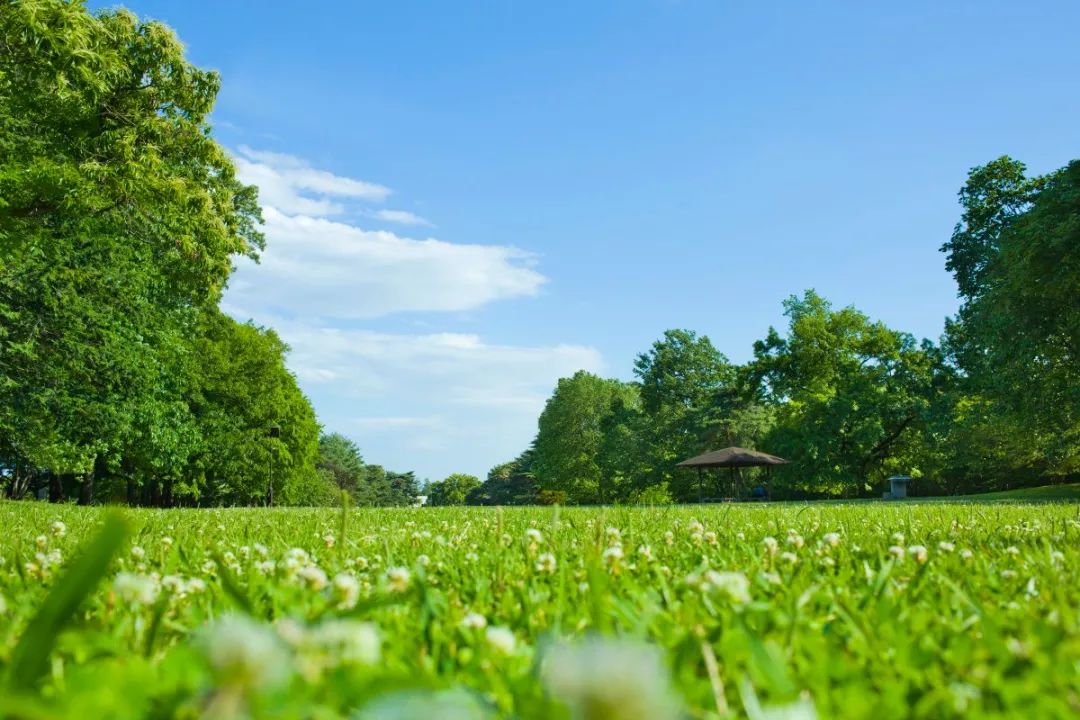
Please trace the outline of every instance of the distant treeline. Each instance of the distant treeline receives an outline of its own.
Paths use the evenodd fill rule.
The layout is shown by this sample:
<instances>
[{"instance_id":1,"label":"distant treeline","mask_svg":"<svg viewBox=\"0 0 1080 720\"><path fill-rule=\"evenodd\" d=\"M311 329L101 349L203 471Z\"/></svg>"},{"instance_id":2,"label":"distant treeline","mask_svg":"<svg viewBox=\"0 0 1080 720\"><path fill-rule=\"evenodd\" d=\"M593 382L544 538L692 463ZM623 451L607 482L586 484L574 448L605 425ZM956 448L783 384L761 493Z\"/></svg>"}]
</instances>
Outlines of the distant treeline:
<instances>
[{"instance_id":1,"label":"distant treeline","mask_svg":"<svg viewBox=\"0 0 1080 720\"><path fill-rule=\"evenodd\" d=\"M183 504L328 503L341 498L333 458L320 453L319 428L312 407L283 363L288 348L272 330L234 321L218 308L236 256L257 257L264 244L256 189L238 182L231 158L212 138L207 119L219 88L219 76L188 64L176 35L162 24L140 22L126 10L89 13L82 4L55 0L19 0L0 7L0 489L13 498L42 493L53 500L114 501L160 506ZM357 501L372 504L410 504L417 493L414 477L366 465Z\"/></svg>"},{"instance_id":2,"label":"distant treeline","mask_svg":"<svg viewBox=\"0 0 1080 720\"><path fill-rule=\"evenodd\" d=\"M697 474L676 469L675 463L704 451L733 445L764 450L792 461L773 474L773 497L880 496L887 475L910 474L914 494L954 494L1074 480L1080 475L1080 160L1046 176L1028 177L1022 164L1004 156L972 171L960 194L962 217L942 249L963 303L938 344L891 329L851 307L836 309L812 290L784 302L788 326L782 332L772 328L753 347L753 360L734 366L707 338L686 330L670 330L637 359L632 383L581 372L560 381L542 413L534 445L515 461L493 468L485 482L471 484L463 500L471 504L584 503L694 501L698 496ZM725 495L723 474L707 474L705 495Z\"/></svg>"}]
</instances>

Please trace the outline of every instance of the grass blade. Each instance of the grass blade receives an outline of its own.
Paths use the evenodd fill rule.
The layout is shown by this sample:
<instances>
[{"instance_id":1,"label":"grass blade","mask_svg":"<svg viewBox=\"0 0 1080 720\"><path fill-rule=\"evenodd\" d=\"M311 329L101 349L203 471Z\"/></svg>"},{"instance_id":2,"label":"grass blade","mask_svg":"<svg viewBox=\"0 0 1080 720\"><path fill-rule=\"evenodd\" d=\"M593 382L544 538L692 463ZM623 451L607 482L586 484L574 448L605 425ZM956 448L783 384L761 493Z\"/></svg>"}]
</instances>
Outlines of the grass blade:
<instances>
[{"instance_id":1,"label":"grass blade","mask_svg":"<svg viewBox=\"0 0 1080 720\"><path fill-rule=\"evenodd\" d=\"M95 589L107 572L108 565L127 537L130 528L119 516L112 516L106 520L98 535L89 543L49 592L37 614L33 617L20 638L13 652L8 670L7 685L11 690L31 691L47 668L49 656L61 632L81 604Z\"/></svg>"}]
</instances>

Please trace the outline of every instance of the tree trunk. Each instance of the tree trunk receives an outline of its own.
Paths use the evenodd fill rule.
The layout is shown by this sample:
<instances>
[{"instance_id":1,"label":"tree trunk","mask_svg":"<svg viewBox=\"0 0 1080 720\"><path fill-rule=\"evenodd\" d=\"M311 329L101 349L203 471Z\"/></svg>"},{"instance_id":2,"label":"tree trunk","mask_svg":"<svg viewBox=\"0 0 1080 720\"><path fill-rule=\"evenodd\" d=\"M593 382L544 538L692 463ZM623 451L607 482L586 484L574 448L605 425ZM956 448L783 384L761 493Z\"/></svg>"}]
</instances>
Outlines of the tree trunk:
<instances>
[{"instance_id":1,"label":"tree trunk","mask_svg":"<svg viewBox=\"0 0 1080 720\"><path fill-rule=\"evenodd\" d=\"M171 478L165 481L164 491L162 499L162 507L173 507L173 481Z\"/></svg>"},{"instance_id":2,"label":"tree trunk","mask_svg":"<svg viewBox=\"0 0 1080 720\"><path fill-rule=\"evenodd\" d=\"M127 504L130 506L134 506L137 504L138 500L134 478L129 476L126 485L126 492Z\"/></svg>"},{"instance_id":3,"label":"tree trunk","mask_svg":"<svg viewBox=\"0 0 1080 720\"><path fill-rule=\"evenodd\" d=\"M95 472L91 470L84 475L80 488L78 504L82 506L87 506L92 504Z\"/></svg>"},{"instance_id":4,"label":"tree trunk","mask_svg":"<svg viewBox=\"0 0 1080 720\"><path fill-rule=\"evenodd\" d=\"M53 503L61 502L64 498L63 488L60 476L58 474L50 472L49 475L49 501Z\"/></svg>"}]
</instances>

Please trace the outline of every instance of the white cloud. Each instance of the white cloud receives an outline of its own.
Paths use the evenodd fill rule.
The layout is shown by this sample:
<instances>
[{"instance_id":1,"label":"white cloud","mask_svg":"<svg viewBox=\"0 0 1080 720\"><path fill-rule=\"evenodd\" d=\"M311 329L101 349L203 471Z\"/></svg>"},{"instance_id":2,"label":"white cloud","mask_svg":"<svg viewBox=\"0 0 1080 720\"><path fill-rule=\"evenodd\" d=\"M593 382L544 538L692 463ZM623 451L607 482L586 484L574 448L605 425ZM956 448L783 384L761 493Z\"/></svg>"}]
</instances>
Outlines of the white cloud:
<instances>
[{"instance_id":1,"label":"white cloud","mask_svg":"<svg viewBox=\"0 0 1080 720\"><path fill-rule=\"evenodd\" d=\"M535 256L511 246L451 243L433 238L407 238L389 231L364 229L349 218L370 218L416 227L432 225L426 220L403 210L370 210L361 203L382 201L391 193L387 187L317 170L298 157L240 147L236 161L242 181L259 185L268 245L258 265L241 259L221 306L234 315L274 327L292 349L288 363L311 398L326 429L341 431L359 442L368 460L399 469L416 469L422 477L436 477L457 469L481 474L493 463L511 458L526 447L535 432L536 419L558 378L582 369L598 371L603 363L596 349L574 345L517 346L487 342L480 335L438 331L409 335L357 329L355 321L402 312L440 313L471 310L498 300L536 295L546 280L535 268ZM423 317L425 327L440 328L436 315Z\"/></svg>"},{"instance_id":2,"label":"white cloud","mask_svg":"<svg viewBox=\"0 0 1080 720\"><path fill-rule=\"evenodd\" d=\"M597 349L575 345L518 346L489 343L475 335L455 333L399 334L319 326L280 319L271 323L292 348L289 364L300 377L328 429L341 431L354 438L372 461L400 469L417 469L424 477L437 477L455 470L481 474L497 462L509 459L525 449L535 433L536 420L558 379L581 369L600 373L605 366ZM331 382L305 382L304 378L333 377Z\"/></svg>"},{"instance_id":3,"label":"white cloud","mask_svg":"<svg viewBox=\"0 0 1080 720\"><path fill-rule=\"evenodd\" d=\"M410 226L417 226L434 227L431 222L408 211L384 209L382 210L374 211L371 216L385 222L395 223Z\"/></svg>"},{"instance_id":4,"label":"white cloud","mask_svg":"<svg viewBox=\"0 0 1080 720\"><path fill-rule=\"evenodd\" d=\"M535 257L509 245L456 244L432 238L410 239L388 231L369 230L327 217L347 212L341 201L383 200L390 191L382 186L312 169L304 160L286 154L258 151L242 146L236 159L242 181L258 185L266 223L267 247L258 266L242 259L230 284L228 303L244 307L269 309L282 314L345 318L371 318L398 312L444 312L472 310L495 300L536 295L546 279L533 268ZM429 222L403 210L360 211L365 214L400 223L424 224Z\"/></svg>"},{"instance_id":5,"label":"white cloud","mask_svg":"<svg viewBox=\"0 0 1080 720\"><path fill-rule=\"evenodd\" d=\"M229 301L242 306L272 308L277 312L343 318L371 318L404 311L461 311L475 309L494 300L536 295L546 279L532 267L535 259L528 253L509 246L454 244L434 239L412 240L387 231L372 231L336 221L300 215L289 216L270 206L264 210L267 247L258 265L241 260L230 289Z\"/></svg>"},{"instance_id":6,"label":"white cloud","mask_svg":"<svg viewBox=\"0 0 1080 720\"><path fill-rule=\"evenodd\" d=\"M378 184L335 175L328 172L311 168L305 160L286 154L254 150L246 146L241 146L234 160L240 178L244 183L258 185L262 204L288 214L323 216L341 214L346 210L340 199L348 199L381 202L391 193L390 189Z\"/></svg>"}]
</instances>

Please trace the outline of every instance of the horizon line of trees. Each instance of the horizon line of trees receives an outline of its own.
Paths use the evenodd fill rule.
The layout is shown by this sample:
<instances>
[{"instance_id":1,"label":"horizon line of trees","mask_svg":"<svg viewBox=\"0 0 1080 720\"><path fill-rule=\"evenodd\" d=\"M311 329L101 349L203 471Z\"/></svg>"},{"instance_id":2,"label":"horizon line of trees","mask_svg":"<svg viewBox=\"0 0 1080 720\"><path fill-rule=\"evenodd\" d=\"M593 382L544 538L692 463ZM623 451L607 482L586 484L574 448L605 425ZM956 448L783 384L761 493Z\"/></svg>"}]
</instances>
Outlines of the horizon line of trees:
<instances>
[{"instance_id":1,"label":"horizon line of trees","mask_svg":"<svg viewBox=\"0 0 1080 720\"><path fill-rule=\"evenodd\" d=\"M469 490L463 502L476 505L693 502L699 497L697 474L676 469L675 463L708 450L731 445L760 449L792 461L773 475L773 497L877 496L889 474L910 474L915 494L958 494L1080 479L1080 160L1044 176L1029 177L1022 162L1003 157L973 169L959 194L963 217L941 249L958 286L962 306L937 344L888 327L852 307L837 309L812 289L784 301L787 330L770 329L753 347L752 361L733 365L706 337L689 330L669 330L636 360L631 383L581 372L560 380L540 416L535 441L518 459L492 469L485 481ZM709 472L705 496L725 495L724 478Z\"/></svg>"},{"instance_id":2,"label":"horizon line of trees","mask_svg":"<svg viewBox=\"0 0 1080 720\"><path fill-rule=\"evenodd\" d=\"M340 502L343 489L359 504L411 504L417 493L415 477L361 464L360 479L339 475L340 436L323 437L312 406L284 364L288 348L273 330L232 319L218 305L237 256L256 259L264 246L256 187L241 184L229 154L213 139L208 119L220 86L220 76L190 64L174 31L159 22L143 22L122 8L91 13L80 1L18 0L0 9L0 492L14 499L44 492L51 501L124 502L135 505L323 504Z\"/></svg>"}]
</instances>

